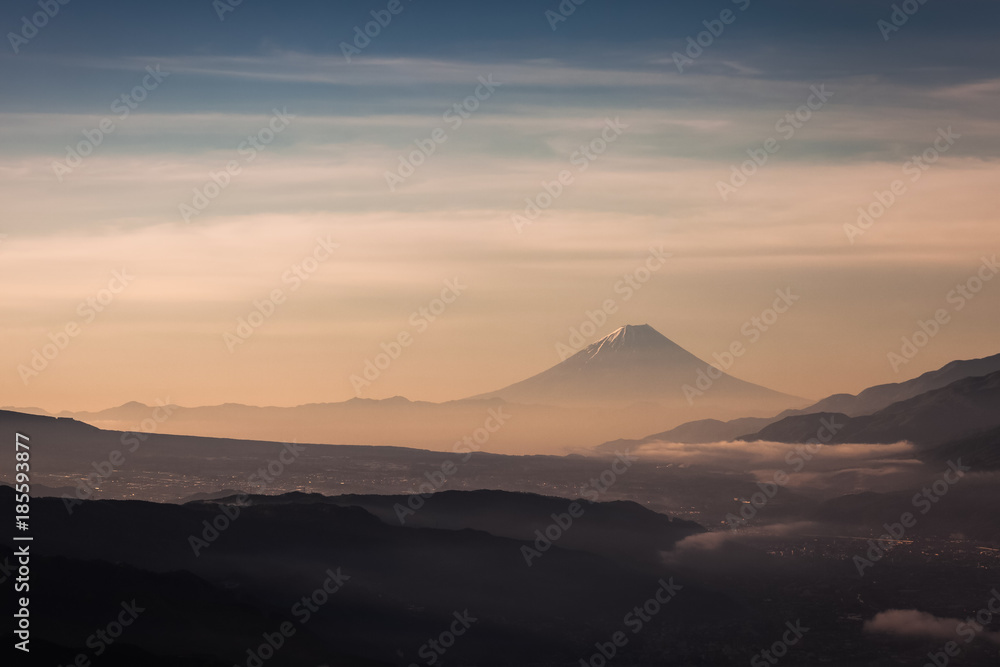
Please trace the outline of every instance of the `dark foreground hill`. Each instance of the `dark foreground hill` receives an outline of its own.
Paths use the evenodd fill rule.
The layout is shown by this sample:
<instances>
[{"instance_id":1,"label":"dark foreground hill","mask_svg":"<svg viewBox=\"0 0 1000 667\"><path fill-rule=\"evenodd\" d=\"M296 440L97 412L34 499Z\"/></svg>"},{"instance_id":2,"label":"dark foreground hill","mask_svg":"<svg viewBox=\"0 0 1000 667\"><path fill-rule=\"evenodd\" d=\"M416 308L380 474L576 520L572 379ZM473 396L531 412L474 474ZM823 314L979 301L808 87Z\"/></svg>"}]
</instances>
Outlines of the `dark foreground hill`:
<instances>
[{"instance_id":1,"label":"dark foreground hill","mask_svg":"<svg viewBox=\"0 0 1000 667\"><path fill-rule=\"evenodd\" d=\"M282 499L251 497L246 507L214 502L195 502L180 506L131 501L86 501L68 513L59 499L39 498L32 501L36 642L58 661L82 652L95 659L86 637L117 618L119 606L132 601L147 610L123 633L115 648L122 660L144 660L147 654L173 656L182 663L246 665L249 654L287 621L296 631L271 665L428 664L429 642L455 626L457 618L474 619L466 634L448 643L446 664L574 664L594 651L594 641L622 629L628 611L654 597L674 573L663 567L657 572L643 571L590 552L564 548L557 536L552 546L496 536L482 530L415 528L384 522L360 507L342 506L300 494ZM722 647L745 611L726 594L690 581L675 581L684 586L628 648L637 656L663 646L695 648L683 637L695 627ZM539 549L529 566L522 547ZM0 488L5 507L12 503L11 489ZM629 515L633 510L610 507L605 513Z\"/></svg>"},{"instance_id":2,"label":"dark foreground hill","mask_svg":"<svg viewBox=\"0 0 1000 667\"><path fill-rule=\"evenodd\" d=\"M444 491L425 498L402 495L349 495L328 497L315 494L288 494L276 497L261 497L257 503L275 504L313 502L362 507L388 524L449 530L478 529L497 536L533 542L539 532L554 524L553 515L564 518L572 501L568 499L502 491L481 490L477 491ZM705 532L704 528L694 522L677 519L650 510L634 502L624 501L594 503L583 500L576 502L580 516L573 518L572 530L566 530L558 543L560 547L597 554L640 568L658 571L662 563L662 553L670 550L684 538Z\"/></svg>"},{"instance_id":3,"label":"dark foreground hill","mask_svg":"<svg viewBox=\"0 0 1000 667\"><path fill-rule=\"evenodd\" d=\"M984 603L994 582L989 569L970 564L947 566L918 556L921 546L878 562L875 576L859 577L851 558L869 548L863 540L817 536L759 537L756 542L728 541L736 535L693 533L700 546L674 544L656 565L642 555L642 546L670 540L697 527L660 517L629 503L588 504L583 518L552 536L552 546L490 532L524 533L532 524L560 521L544 514L569 502L526 494L453 492L430 498L403 526L391 515L384 521L355 502L384 515L401 497L362 496L335 498L301 493L243 498L244 506L222 499L177 505L130 501L85 501L68 513L59 499L32 499L31 587L32 657L39 664L70 664L222 667L416 665L525 665L531 667L577 667L581 664L634 665L746 665L785 633L790 624L810 629L783 664L914 664L942 642L938 637L893 643L862 631L862 622L881 610L915 608L943 617ZM907 494L873 494L858 500L847 498L816 507L810 513L817 519L878 528L908 503ZM965 648L965 665L986 665L996 657L983 642ZM6 537L0 543L0 567L9 579L18 545ZM992 498L983 488L968 487L969 495L947 496L965 508ZM981 512L979 533L996 523ZM14 502L10 489L0 488L4 507ZM6 613L13 613L13 596L5 596ZM524 550L538 550L529 567Z\"/></svg>"}]
</instances>

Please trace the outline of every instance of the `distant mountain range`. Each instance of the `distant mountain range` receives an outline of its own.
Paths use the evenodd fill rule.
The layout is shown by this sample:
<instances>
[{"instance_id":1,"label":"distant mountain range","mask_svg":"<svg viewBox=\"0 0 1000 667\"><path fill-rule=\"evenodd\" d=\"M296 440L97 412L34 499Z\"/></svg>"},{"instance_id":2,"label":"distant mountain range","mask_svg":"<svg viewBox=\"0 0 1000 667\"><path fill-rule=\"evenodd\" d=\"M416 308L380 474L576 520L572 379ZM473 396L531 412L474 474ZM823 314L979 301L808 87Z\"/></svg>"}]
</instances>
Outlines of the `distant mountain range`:
<instances>
[{"instance_id":1,"label":"distant mountain range","mask_svg":"<svg viewBox=\"0 0 1000 667\"><path fill-rule=\"evenodd\" d=\"M626 435L639 436L668 424L683 421L687 413L670 415L655 403L617 408L576 408L511 404L499 399L454 401L445 403L418 402L397 397L380 400L358 398L338 403L311 404L293 407L259 407L236 404L196 407L169 405L166 409L134 402L99 412L62 412L58 417L75 420L108 430L141 431L151 428L157 433L234 439L412 447L450 452L456 442L475 435L485 450L511 454L563 454L573 450L584 451L608 439ZM693 414L705 415L706 405ZM26 413L25 409L11 408L12 412ZM31 413L51 416L36 409Z\"/></svg>"},{"instance_id":2,"label":"distant mountain range","mask_svg":"<svg viewBox=\"0 0 1000 667\"><path fill-rule=\"evenodd\" d=\"M648 325L626 325L544 372L503 389L462 400L440 403L413 401L400 397L378 400L357 398L338 403L324 403L287 407L260 407L232 404L199 407L149 406L136 402L97 412L62 412L54 416L71 418L109 430L145 430L143 423L160 433L242 439L340 444L389 445L445 450L491 423L487 449L495 452L522 454L585 451L613 437L636 437L695 418L727 418L744 414L768 416L784 409L803 405L807 402L719 372L704 393L689 402L684 393L684 385L697 386L699 375L715 374L713 367L681 348ZM43 409L10 408L14 411L48 415Z\"/></svg>"},{"instance_id":3,"label":"distant mountain range","mask_svg":"<svg viewBox=\"0 0 1000 667\"><path fill-rule=\"evenodd\" d=\"M509 454L606 452L657 441L693 444L737 440L775 440L798 443L815 436L821 415L847 421L834 442L894 442L906 439L929 447L978 436L1000 424L992 419L996 407L988 384L962 381L1000 372L1000 354L981 359L956 361L907 381L871 387L855 395L835 394L806 407L799 407L804 401L736 378L716 370L711 385L689 403L684 394L684 386L694 386L711 367L647 325L626 325L538 375L493 392L444 403L414 402L400 396L383 400L363 399L288 407L258 407L235 404L202 407L150 406L135 402L103 411L58 414L104 429L252 440L415 447L446 452L474 434L486 451Z\"/></svg>"},{"instance_id":4,"label":"distant mountain range","mask_svg":"<svg viewBox=\"0 0 1000 667\"><path fill-rule=\"evenodd\" d=\"M981 377L970 377L955 381L948 385L893 404L872 414L852 417L841 413L819 413L789 416L741 439L748 441L765 440L790 443L800 443L816 437L820 418L838 425L830 443L868 443L879 444L907 441L926 448L966 438L1000 427L1000 371Z\"/></svg>"},{"instance_id":5,"label":"distant mountain range","mask_svg":"<svg viewBox=\"0 0 1000 667\"><path fill-rule=\"evenodd\" d=\"M770 417L747 417L724 421L709 419L687 422L677 427L636 440L619 439L608 443L605 449L658 441L693 444L748 439L768 439L797 438L809 433L804 439L815 437L819 416L837 415L837 419L873 415L893 405L949 386L966 379L986 376L1000 372L1000 353L986 358L951 362L941 368L904 382L874 386L855 395L835 394L803 409L785 411ZM886 413L886 420L902 420L901 412L909 410L928 410L945 420L938 424L929 424L929 431L922 433L909 428L892 430L887 424L879 435L875 436L875 420L856 422L842 432L837 442L876 442L905 440L910 433L919 441L943 442L977 432L989 426L990 418L981 419L976 411L968 425L951 423L950 419L958 418L958 413L948 413L947 403L959 410L954 402L955 396L979 389L988 393L988 384L971 383L967 385L958 384L951 393L946 392L930 396L921 404L912 403ZM860 423L870 423L870 427L860 436ZM852 440L846 433L875 440ZM924 423L919 414L913 418ZM988 403L990 399L985 394L982 399Z\"/></svg>"},{"instance_id":6,"label":"distant mountain range","mask_svg":"<svg viewBox=\"0 0 1000 667\"><path fill-rule=\"evenodd\" d=\"M849 416L870 415L890 405L951 384L959 380L972 377L979 377L1000 371L1000 354L979 359L953 361L934 371L930 371L908 381L879 385L868 388L856 395L844 394L834 394L800 411L801 413L830 412L842 413Z\"/></svg>"}]
</instances>

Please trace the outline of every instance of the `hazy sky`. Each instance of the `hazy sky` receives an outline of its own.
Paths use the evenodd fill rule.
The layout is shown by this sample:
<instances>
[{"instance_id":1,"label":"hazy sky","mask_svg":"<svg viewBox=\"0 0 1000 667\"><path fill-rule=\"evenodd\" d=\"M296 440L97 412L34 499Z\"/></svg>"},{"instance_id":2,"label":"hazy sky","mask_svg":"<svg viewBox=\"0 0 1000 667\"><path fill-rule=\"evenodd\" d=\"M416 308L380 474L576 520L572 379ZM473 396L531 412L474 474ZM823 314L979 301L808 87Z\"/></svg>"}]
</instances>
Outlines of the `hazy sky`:
<instances>
[{"instance_id":1,"label":"hazy sky","mask_svg":"<svg viewBox=\"0 0 1000 667\"><path fill-rule=\"evenodd\" d=\"M15 0L0 11L5 42L0 52L0 194L4 212L0 226L1 405L94 410L131 400L282 405L345 400L357 394L350 378L400 335L409 343L360 395L445 401L499 388L559 362L558 345L610 299L617 310L587 338L587 343L626 323L647 323L706 361L740 340L748 349L727 371L738 377L810 399L911 377L952 360L998 353L1000 285L988 263L1000 248L997 219L1000 136L999 4L929 0L894 31L890 1L585 2L562 22L557 1L265 2L70 2L33 32L37 3ZM944 323L908 363L894 366L887 357L937 312ZM751 320L773 305L776 290L788 290L799 299L765 331ZM236 323L277 290L279 303L245 341ZM878 212L876 192L895 200L867 229L847 230L863 207ZM738 187L719 193L750 150L763 163ZM374 12L386 23L367 44L356 38ZM544 204L531 224L514 225L528 198ZM418 147L425 147L412 174L397 171ZM672 256L646 274L651 248ZM949 292L972 278L973 298ZM89 155L67 160L67 146Z\"/></svg>"}]
</instances>

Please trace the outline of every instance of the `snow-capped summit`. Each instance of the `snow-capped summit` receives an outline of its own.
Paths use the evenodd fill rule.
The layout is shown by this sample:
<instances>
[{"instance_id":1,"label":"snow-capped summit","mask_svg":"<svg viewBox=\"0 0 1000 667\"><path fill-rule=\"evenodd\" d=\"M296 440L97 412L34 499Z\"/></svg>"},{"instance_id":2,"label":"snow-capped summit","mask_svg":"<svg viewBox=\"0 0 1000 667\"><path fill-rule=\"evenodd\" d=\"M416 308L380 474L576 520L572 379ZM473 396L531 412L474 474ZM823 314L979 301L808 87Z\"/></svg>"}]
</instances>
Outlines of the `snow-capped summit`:
<instances>
[{"instance_id":1,"label":"snow-capped summit","mask_svg":"<svg viewBox=\"0 0 1000 667\"><path fill-rule=\"evenodd\" d=\"M693 403L685 392L685 386L703 392L696 397L701 407L714 403L724 403L750 411L776 412L800 404L801 400L727 375L684 349L647 324L624 326L582 349L544 372L499 390L473 397L477 399L498 398L514 403L565 406L614 406L654 402L670 408L691 408Z\"/></svg>"},{"instance_id":2,"label":"snow-capped summit","mask_svg":"<svg viewBox=\"0 0 1000 667\"><path fill-rule=\"evenodd\" d=\"M647 324L639 325L625 325L585 348L579 354L586 358L591 359L614 352L640 352L657 349L664 352L668 351L677 351L684 352L684 350Z\"/></svg>"}]
</instances>

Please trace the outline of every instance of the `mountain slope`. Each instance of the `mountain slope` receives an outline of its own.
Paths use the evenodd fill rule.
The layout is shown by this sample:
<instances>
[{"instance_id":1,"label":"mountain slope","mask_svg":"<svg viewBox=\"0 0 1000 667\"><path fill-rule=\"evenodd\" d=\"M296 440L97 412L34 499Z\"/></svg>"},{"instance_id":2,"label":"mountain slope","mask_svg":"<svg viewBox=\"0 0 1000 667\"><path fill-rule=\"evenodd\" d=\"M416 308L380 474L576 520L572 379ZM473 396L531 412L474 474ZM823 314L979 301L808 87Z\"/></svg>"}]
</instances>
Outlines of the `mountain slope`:
<instances>
[{"instance_id":1,"label":"mountain slope","mask_svg":"<svg viewBox=\"0 0 1000 667\"><path fill-rule=\"evenodd\" d=\"M854 416L872 414L890 405L948 385L966 377L979 377L1000 371L1000 353L985 358L969 360L955 360L936 370L930 371L910 380L898 383L891 383L869 387L856 395L842 394L832 395L801 411L803 413L826 412L836 412Z\"/></svg>"},{"instance_id":2,"label":"mountain slope","mask_svg":"<svg viewBox=\"0 0 1000 667\"><path fill-rule=\"evenodd\" d=\"M745 417L726 421L714 419L704 419L687 422L670 430L650 435L640 439L622 439L605 442L594 449L597 453L611 454L623 448L633 448L646 443L655 442L667 442L687 444L703 444L707 443L733 441L750 432L755 432L780 419L780 417Z\"/></svg>"},{"instance_id":3,"label":"mountain slope","mask_svg":"<svg viewBox=\"0 0 1000 667\"><path fill-rule=\"evenodd\" d=\"M735 440L747 434L756 433L770 425L792 416L811 416L798 422L810 425L814 436L819 419L824 415L833 414L853 417L871 414L896 403L945 386L964 378L984 376L1000 370L1000 354L980 359L953 361L940 368L903 382L872 386L857 394L833 394L808 407L797 410L790 409L770 417L746 417L724 421L713 419L703 419L686 422L672 429L634 440L616 440L600 445L596 451L613 451L614 447L632 446L657 441L696 444Z\"/></svg>"},{"instance_id":4,"label":"mountain slope","mask_svg":"<svg viewBox=\"0 0 1000 667\"><path fill-rule=\"evenodd\" d=\"M966 464L977 470L995 470L1000 469L1000 426L965 437L954 440L934 448L926 453L925 460L944 461L961 459Z\"/></svg>"},{"instance_id":5,"label":"mountain slope","mask_svg":"<svg viewBox=\"0 0 1000 667\"><path fill-rule=\"evenodd\" d=\"M670 408L688 408L692 405L728 404L732 407L743 406L752 411L775 410L802 403L802 400L736 378L723 373L700 396L696 396L689 402L684 392L685 385L696 387L700 374L706 374L711 366L668 339L648 325L626 325L542 373L496 391L472 397L476 399L501 399L512 403L569 406L624 405L645 402L654 402Z\"/></svg>"},{"instance_id":6,"label":"mountain slope","mask_svg":"<svg viewBox=\"0 0 1000 667\"><path fill-rule=\"evenodd\" d=\"M419 511L407 512L408 496L376 495L347 495L324 498L324 501L345 506L359 506L392 525L399 524L401 516L406 526L455 530L472 529L483 530L497 536L523 540L535 539L535 530L544 530L553 520L552 516L566 513L568 504L566 499L530 494L491 490L447 491L435 493L425 500ZM689 536L705 532L699 524L655 512L635 502L625 501L594 503L584 500L577 500L583 511L561 539L560 546L595 553L623 562L652 567L654 571L662 565L661 552L671 550L677 542Z\"/></svg>"},{"instance_id":7,"label":"mountain slope","mask_svg":"<svg viewBox=\"0 0 1000 667\"><path fill-rule=\"evenodd\" d=\"M891 405L873 414L855 417L836 413L820 413L787 417L741 439L750 441L765 440L790 443L800 443L816 437L822 419L832 420L840 426L830 442L837 443L851 442L881 444L907 440L921 447L931 447L974 435L1000 426L1000 371L983 377L964 378L949 385Z\"/></svg>"}]
</instances>

